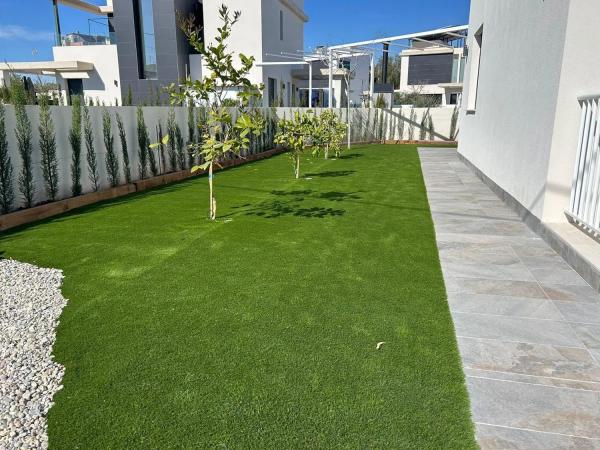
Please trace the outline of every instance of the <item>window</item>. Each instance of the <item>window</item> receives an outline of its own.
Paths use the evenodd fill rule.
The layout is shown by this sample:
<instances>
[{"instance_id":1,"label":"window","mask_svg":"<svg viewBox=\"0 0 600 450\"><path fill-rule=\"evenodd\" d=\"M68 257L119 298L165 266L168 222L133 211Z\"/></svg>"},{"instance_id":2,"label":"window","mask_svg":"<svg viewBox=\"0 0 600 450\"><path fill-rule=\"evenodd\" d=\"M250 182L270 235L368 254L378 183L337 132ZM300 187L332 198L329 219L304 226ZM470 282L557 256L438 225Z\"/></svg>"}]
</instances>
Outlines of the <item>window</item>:
<instances>
[{"instance_id":1,"label":"window","mask_svg":"<svg viewBox=\"0 0 600 450\"><path fill-rule=\"evenodd\" d=\"M468 57L471 58L470 78L469 83L468 97L467 101L468 101L467 109L471 111L476 110L478 91L480 70L481 56L483 37L483 24L475 34L471 44L473 48L469 49L469 53Z\"/></svg>"},{"instance_id":2,"label":"window","mask_svg":"<svg viewBox=\"0 0 600 450\"><path fill-rule=\"evenodd\" d=\"M351 68L351 62L349 59L343 58L339 60L338 67L342 69L350 70Z\"/></svg>"},{"instance_id":3,"label":"window","mask_svg":"<svg viewBox=\"0 0 600 450\"><path fill-rule=\"evenodd\" d=\"M280 40L284 41L284 33L283 16L283 12L284 11L280 10L279 19L279 28Z\"/></svg>"},{"instance_id":4,"label":"window","mask_svg":"<svg viewBox=\"0 0 600 450\"><path fill-rule=\"evenodd\" d=\"M138 55L139 73L140 78L147 79L157 79L157 69L156 52L154 28L153 18L154 18L152 0L135 0L133 4L134 8L134 18L136 29L136 43Z\"/></svg>"},{"instance_id":5,"label":"window","mask_svg":"<svg viewBox=\"0 0 600 450\"><path fill-rule=\"evenodd\" d=\"M276 101L276 80L272 78L268 78L268 105L272 107L273 106L277 106L279 105L275 105Z\"/></svg>"},{"instance_id":6,"label":"window","mask_svg":"<svg viewBox=\"0 0 600 450\"><path fill-rule=\"evenodd\" d=\"M449 97L449 104L452 105L457 105L458 103L458 93L451 93Z\"/></svg>"}]
</instances>

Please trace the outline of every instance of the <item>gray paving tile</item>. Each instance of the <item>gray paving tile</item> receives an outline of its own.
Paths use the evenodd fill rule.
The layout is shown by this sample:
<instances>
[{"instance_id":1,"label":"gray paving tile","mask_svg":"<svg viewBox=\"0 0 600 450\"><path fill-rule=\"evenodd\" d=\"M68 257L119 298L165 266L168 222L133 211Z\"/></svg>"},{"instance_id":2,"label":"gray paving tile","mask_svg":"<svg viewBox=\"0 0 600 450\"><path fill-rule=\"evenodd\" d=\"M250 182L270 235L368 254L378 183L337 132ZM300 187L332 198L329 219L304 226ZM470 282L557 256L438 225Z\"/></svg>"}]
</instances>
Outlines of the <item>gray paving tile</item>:
<instances>
[{"instance_id":1,"label":"gray paving tile","mask_svg":"<svg viewBox=\"0 0 600 450\"><path fill-rule=\"evenodd\" d=\"M534 277L524 264L520 263L504 264L484 264L475 262L467 263L461 263L459 260L449 261L449 264L442 264L442 268L444 275L456 278L473 278L486 279L505 280L526 281L535 282Z\"/></svg>"},{"instance_id":2,"label":"gray paving tile","mask_svg":"<svg viewBox=\"0 0 600 450\"><path fill-rule=\"evenodd\" d=\"M558 269L536 268L531 268L530 270L534 277L541 283L553 283L565 285L588 286L587 282L573 269Z\"/></svg>"},{"instance_id":3,"label":"gray paving tile","mask_svg":"<svg viewBox=\"0 0 600 450\"><path fill-rule=\"evenodd\" d=\"M476 436L482 450L600 450L600 441L596 440L563 435L543 432L510 428L480 424L476 424Z\"/></svg>"},{"instance_id":4,"label":"gray paving tile","mask_svg":"<svg viewBox=\"0 0 600 450\"><path fill-rule=\"evenodd\" d=\"M592 303L572 302L556 301L555 304L557 308L561 313L565 320L569 322L576 322L581 323L596 324L600 325L600 303Z\"/></svg>"},{"instance_id":5,"label":"gray paving tile","mask_svg":"<svg viewBox=\"0 0 600 450\"><path fill-rule=\"evenodd\" d=\"M600 302L600 295L588 285L562 285L550 282L552 283L541 283L541 286L548 297L553 300L583 302Z\"/></svg>"},{"instance_id":6,"label":"gray paving tile","mask_svg":"<svg viewBox=\"0 0 600 450\"><path fill-rule=\"evenodd\" d=\"M556 321L498 316L490 316L475 314L454 312L453 317L457 336L528 343L535 343L560 346L583 347L582 343L568 323Z\"/></svg>"},{"instance_id":7,"label":"gray paving tile","mask_svg":"<svg viewBox=\"0 0 600 450\"><path fill-rule=\"evenodd\" d=\"M510 382L471 377L467 377L467 385L470 393L474 421L487 424L546 432L558 433L585 438L600 438L600 392L532 385L527 383Z\"/></svg>"},{"instance_id":8,"label":"gray paving tile","mask_svg":"<svg viewBox=\"0 0 600 450\"><path fill-rule=\"evenodd\" d=\"M468 338L458 338L459 347L465 368L531 376L580 381L600 382L600 364L595 360L587 349L551 345L514 342L506 342L498 340L484 340Z\"/></svg>"},{"instance_id":9,"label":"gray paving tile","mask_svg":"<svg viewBox=\"0 0 600 450\"><path fill-rule=\"evenodd\" d=\"M520 256L521 261L529 268L540 268L556 270L573 270L559 255L551 255L549 256Z\"/></svg>"},{"instance_id":10,"label":"gray paving tile","mask_svg":"<svg viewBox=\"0 0 600 450\"><path fill-rule=\"evenodd\" d=\"M458 312L471 313L543 319L548 319L560 321L563 317L556 306L551 300L534 298L493 295L460 293L450 293L448 299L450 310Z\"/></svg>"},{"instance_id":11,"label":"gray paving tile","mask_svg":"<svg viewBox=\"0 0 600 450\"><path fill-rule=\"evenodd\" d=\"M544 386L554 387L558 387L588 391L600 392L600 382L572 380L568 379L546 377L505 372L501 372L485 370L464 368L465 375L480 378L488 378L501 381L525 383Z\"/></svg>"},{"instance_id":12,"label":"gray paving tile","mask_svg":"<svg viewBox=\"0 0 600 450\"><path fill-rule=\"evenodd\" d=\"M454 150L419 149L447 292L471 399L473 417L477 424L477 438L483 449L600 449L600 306L600 296L480 180L458 159Z\"/></svg>"},{"instance_id":13,"label":"gray paving tile","mask_svg":"<svg viewBox=\"0 0 600 450\"><path fill-rule=\"evenodd\" d=\"M547 298L545 293L537 282L512 280L501 280L478 278L467 278L453 277L445 274L444 276L446 287L448 293L466 293L496 295L535 298Z\"/></svg>"},{"instance_id":14,"label":"gray paving tile","mask_svg":"<svg viewBox=\"0 0 600 450\"><path fill-rule=\"evenodd\" d=\"M590 350L600 351L600 325L585 324L573 323L571 325L579 337Z\"/></svg>"}]
</instances>

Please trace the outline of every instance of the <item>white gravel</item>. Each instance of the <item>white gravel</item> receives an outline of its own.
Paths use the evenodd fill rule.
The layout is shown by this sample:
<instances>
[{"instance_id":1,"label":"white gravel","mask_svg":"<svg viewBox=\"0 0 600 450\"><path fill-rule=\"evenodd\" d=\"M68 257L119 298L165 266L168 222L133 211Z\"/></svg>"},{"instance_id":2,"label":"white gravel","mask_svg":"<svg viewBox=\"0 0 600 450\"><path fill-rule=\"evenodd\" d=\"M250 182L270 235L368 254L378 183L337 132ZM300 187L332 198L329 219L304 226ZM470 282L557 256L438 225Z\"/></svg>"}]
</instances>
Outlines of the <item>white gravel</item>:
<instances>
[{"instance_id":1,"label":"white gravel","mask_svg":"<svg viewBox=\"0 0 600 450\"><path fill-rule=\"evenodd\" d=\"M64 367L53 360L52 347L55 341L55 331L61 312L67 301L62 297L60 287L63 276L61 270L41 268L11 260L0 259L0 449L43 449L48 447L46 416L53 403L52 399L55 393L62 388L61 382L64 372Z\"/></svg>"}]
</instances>

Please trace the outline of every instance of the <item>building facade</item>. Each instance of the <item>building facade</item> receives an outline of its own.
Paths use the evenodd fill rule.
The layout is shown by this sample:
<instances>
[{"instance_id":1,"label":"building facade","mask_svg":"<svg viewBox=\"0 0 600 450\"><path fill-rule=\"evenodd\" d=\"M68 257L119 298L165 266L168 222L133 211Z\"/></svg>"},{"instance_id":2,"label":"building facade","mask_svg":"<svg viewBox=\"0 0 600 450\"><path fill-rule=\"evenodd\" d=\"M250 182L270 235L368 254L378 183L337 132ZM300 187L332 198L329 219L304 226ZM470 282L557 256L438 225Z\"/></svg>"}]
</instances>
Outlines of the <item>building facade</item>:
<instances>
[{"instance_id":1,"label":"building facade","mask_svg":"<svg viewBox=\"0 0 600 450\"><path fill-rule=\"evenodd\" d=\"M52 0L55 6L56 44L53 48L54 61L41 62L37 64L8 63L0 66L0 78L7 82L9 69L26 74L54 75L63 92L67 104L71 95L80 95L101 103L113 105L131 97L134 103L154 104L167 101L168 97L163 88L187 77L200 78L205 71L200 56L191 48L179 26L179 17L194 17L195 25L202 30L206 43L214 42L220 22L218 12L223 0L115 0L101 6L78 0ZM240 19L233 29L228 46L233 52L253 56L258 63L271 57L268 55L302 51L304 43L304 24L309 20L303 11L303 0L229 0L225 3L233 11L241 11ZM254 66L249 77L253 83L265 85L264 105L276 104L284 106L296 105L299 94L297 85L292 76L292 67L266 67ZM106 36L93 36L76 33L63 35L60 29L59 6L81 9L106 21Z\"/></svg>"},{"instance_id":2,"label":"building facade","mask_svg":"<svg viewBox=\"0 0 600 450\"><path fill-rule=\"evenodd\" d=\"M561 240L575 244L571 239L579 240L588 261L595 260L600 274L600 248L597 229L600 222L600 118L598 101L600 97L600 60L598 54L600 3L594 0L546 0L542 2L524 2L520 0L472 0L464 97L461 110L459 144L458 152L505 194L533 227L558 235ZM585 218L576 218L583 205ZM596 233L597 238L584 239Z\"/></svg>"}]
</instances>

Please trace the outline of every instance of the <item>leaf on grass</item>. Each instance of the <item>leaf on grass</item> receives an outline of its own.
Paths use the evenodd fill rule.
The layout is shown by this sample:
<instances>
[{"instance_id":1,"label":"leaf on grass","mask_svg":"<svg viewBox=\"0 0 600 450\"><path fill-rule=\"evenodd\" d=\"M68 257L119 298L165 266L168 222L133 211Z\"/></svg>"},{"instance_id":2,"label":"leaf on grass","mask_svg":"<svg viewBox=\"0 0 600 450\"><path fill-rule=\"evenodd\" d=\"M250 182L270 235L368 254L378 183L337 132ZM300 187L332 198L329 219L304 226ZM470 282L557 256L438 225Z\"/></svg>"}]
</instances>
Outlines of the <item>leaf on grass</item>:
<instances>
[{"instance_id":1,"label":"leaf on grass","mask_svg":"<svg viewBox=\"0 0 600 450\"><path fill-rule=\"evenodd\" d=\"M381 349L381 347L387 342L381 341L383 342L379 342L376 344L376 348L377 350Z\"/></svg>"}]
</instances>

